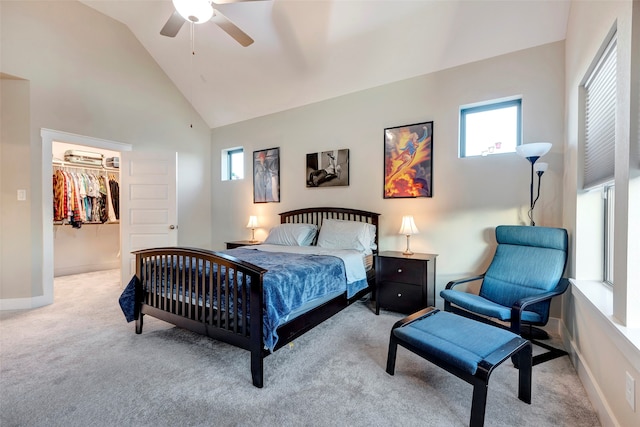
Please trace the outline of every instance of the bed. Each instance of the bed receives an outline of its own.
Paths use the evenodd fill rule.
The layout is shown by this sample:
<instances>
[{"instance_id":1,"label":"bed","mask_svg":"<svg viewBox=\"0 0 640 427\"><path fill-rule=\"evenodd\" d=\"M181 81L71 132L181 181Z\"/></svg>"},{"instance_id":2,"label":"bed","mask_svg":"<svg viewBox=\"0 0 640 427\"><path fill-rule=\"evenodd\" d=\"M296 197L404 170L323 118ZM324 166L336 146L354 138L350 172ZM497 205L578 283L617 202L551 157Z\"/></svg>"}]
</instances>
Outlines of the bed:
<instances>
[{"instance_id":1,"label":"bed","mask_svg":"<svg viewBox=\"0 0 640 427\"><path fill-rule=\"evenodd\" d=\"M279 239L286 243L289 235L282 235L274 232L310 226L316 227L317 231L314 236L306 235L301 255L296 247L291 254L270 244L239 248L219 252L193 248L173 247L145 249L134 252L136 260L135 311L136 333L142 333L144 316L148 315L187 329L250 351L250 366L253 386L263 388L263 359L375 289L374 255L377 247L378 213L352 209L320 207L295 210L280 214L280 226L274 227L264 243L271 243ZM358 237L365 228L365 238L351 239L359 249L363 272L346 261L353 255L346 254L343 258L334 248L346 235L345 228L358 230ZM294 287L294 296L281 291ZM337 256L326 256L327 252Z\"/></svg>"}]
</instances>

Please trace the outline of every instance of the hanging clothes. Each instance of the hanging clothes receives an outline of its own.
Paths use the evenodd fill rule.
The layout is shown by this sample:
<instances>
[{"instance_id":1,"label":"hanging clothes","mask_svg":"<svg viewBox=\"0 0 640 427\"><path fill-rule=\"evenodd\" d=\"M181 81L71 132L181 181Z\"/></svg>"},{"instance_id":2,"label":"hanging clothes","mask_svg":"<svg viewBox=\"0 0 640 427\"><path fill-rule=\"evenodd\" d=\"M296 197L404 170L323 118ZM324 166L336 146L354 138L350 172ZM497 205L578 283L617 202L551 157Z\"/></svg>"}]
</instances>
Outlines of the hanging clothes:
<instances>
[{"instance_id":1,"label":"hanging clothes","mask_svg":"<svg viewBox=\"0 0 640 427\"><path fill-rule=\"evenodd\" d=\"M115 175L97 171L73 170L63 167L53 171L53 221L69 222L74 228L80 228L84 222L103 223L109 221L116 222L119 218L114 203L119 195L119 186ZM112 197L111 188L115 188L117 194ZM112 178L116 185L111 184Z\"/></svg>"}]
</instances>

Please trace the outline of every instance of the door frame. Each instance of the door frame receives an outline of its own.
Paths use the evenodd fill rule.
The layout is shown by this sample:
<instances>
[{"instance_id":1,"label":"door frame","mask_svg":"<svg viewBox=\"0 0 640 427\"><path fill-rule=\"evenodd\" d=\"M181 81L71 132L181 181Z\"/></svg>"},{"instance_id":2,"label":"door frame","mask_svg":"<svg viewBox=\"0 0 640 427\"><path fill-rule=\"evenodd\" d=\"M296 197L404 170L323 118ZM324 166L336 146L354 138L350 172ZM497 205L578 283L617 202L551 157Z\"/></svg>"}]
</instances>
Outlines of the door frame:
<instances>
[{"instance_id":1,"label":"door frame","mask_svg":"<svg viewBox=\"0 0 640 427\"><path fill-rule=\"evenodd\" d=\"M39 297L29 298L29 307L34 307L53 304L54 263L53 220L53 192L52 175L53 171L52 160L53 141L81 145L115 151L132 151L133 147L131 144L97 138L43 128L41 132L42 142L42 236L43 242L42 251L42 267L43 295Z\"/></svg>"}]
</instances>

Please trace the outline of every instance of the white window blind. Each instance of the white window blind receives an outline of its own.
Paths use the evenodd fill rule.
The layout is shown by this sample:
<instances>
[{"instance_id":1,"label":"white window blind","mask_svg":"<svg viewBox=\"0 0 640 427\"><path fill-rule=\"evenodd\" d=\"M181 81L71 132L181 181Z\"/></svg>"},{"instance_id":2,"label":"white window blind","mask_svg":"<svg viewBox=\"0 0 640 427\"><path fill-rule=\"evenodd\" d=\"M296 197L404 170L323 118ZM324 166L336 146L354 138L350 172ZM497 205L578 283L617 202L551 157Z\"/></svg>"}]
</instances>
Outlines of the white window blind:
<instances>
[{"instance_id":1,"label":"white window blind","mask_svg":"<svg viewBox=\"0 0 640 427\"><path fill-rule=\"evenodd\" d=\"M584 85L585 93L585 134L584 169L584 188L590 188L614 179L615 137L616 81L616 39L615 35L603 53L599 61Z\"/></svg>"}]
</instances>

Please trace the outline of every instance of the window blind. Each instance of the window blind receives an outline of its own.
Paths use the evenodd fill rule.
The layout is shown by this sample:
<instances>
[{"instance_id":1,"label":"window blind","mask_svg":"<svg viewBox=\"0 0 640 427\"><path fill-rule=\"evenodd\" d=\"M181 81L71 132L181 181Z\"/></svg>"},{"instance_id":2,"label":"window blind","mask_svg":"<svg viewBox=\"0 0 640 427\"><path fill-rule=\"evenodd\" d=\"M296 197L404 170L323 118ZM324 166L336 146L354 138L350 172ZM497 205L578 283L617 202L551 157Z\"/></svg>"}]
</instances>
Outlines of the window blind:
<instances>
[{"instance_id":1,"label":"window blind","mask_svg":"<svg viewBox=\"0 0 640 427\"><path fill-rule=\"evenodd\" d=\"M614 36L605 50L584 86L585 90L585 139L584 162L584 188L587 189L614 179L615 141L616 79L616 37Z\"/></svg>"}]
</instances>

